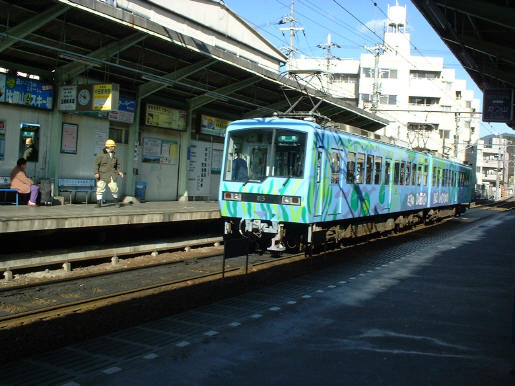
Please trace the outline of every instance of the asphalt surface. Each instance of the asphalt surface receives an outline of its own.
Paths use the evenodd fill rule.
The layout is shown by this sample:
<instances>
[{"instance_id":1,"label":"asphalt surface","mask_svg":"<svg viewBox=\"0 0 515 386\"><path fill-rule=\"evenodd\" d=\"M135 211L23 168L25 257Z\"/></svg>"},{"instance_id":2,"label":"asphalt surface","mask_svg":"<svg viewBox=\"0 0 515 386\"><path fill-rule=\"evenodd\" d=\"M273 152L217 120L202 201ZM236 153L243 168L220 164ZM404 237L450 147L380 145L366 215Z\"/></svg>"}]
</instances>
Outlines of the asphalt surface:
<instances>
[{"instance_id":1,"label":"asphalt surface","mask_svg":"<svg viewBox=\"0 0 515 386\"><path fill-rule=\"evenodd\" d=\"M311 385L316 384L375 385L512 385L515 378L510 372L514 364L513 323L514 268L513 233L515 218L512 212L497 212L478 209L467 213L444 232L432 233L369 256L360 269L344 263L288 281L176 315L3 366L1 384L134 385L154 384L167 385Z\"/></svg>"}]
</instances>

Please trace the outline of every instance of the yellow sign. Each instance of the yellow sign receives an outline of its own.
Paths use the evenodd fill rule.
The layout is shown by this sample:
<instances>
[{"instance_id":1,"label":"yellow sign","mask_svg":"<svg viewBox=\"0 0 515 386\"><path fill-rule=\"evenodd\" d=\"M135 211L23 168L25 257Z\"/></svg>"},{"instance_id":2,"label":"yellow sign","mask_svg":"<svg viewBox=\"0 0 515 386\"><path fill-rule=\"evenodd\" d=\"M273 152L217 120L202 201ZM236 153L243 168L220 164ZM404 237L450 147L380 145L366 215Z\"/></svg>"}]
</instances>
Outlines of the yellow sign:
<instances>
[{"instance_id":1,"label":"yellow sign","mask_svg":"<svg viewBox=\"0 0 515 386\"><path fill-rule=\"evenodd\" d=\"M92 105L94 111L107 111L116 110L118 106L119 98L119 84L97 84L93 86L93 107Z\"/></svg>"},{"instance_id":2,"label":"yellow sign","mask_svg":"<svg viewBox=\"0 0 515 386\"><path fill-rule=\"evenodd\" d=\"M186 112L182 110L175 109L168 107L150 104L146 104L145 124L147 125L173 129L178 130L186 130Z\"/></svg>"}]
</instances>

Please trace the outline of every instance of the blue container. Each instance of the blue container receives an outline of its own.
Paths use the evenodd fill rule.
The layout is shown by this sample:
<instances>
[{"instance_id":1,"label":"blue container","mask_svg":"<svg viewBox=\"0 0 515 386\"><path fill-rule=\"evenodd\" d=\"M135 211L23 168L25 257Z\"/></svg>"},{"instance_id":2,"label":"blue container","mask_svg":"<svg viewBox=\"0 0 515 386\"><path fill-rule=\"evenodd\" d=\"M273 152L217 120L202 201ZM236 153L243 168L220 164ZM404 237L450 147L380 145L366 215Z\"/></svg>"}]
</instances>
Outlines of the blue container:
<instances>
[{"instance_id":1,"label":"blue container","mask_svg":"<svg viewBox=\"0 0 515 386\"><path fill-rule=\"evenodd\" d=\"M145 200L145 194L147 183L142 181L137 181L135 187L135 197L139 199L138 200L142 201Z\"/></svg>"}]
</instances>

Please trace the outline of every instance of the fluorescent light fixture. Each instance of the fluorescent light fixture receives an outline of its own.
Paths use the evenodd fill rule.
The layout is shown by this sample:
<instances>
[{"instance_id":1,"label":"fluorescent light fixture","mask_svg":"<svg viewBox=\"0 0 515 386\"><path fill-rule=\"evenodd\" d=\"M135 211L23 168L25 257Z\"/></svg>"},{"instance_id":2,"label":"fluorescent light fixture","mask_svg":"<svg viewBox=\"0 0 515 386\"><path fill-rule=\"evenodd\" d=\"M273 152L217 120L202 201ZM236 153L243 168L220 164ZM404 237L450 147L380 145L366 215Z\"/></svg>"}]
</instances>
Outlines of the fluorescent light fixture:
<instances>
[{"instance_id":1,"label":"fluorescent light fixture","mask_svg":"<svg viewBox=\"0 0 515 386\"><path fill-rule=\"evenodd\" d=\"M166 86L174 86L176 82L175 82L164 77L151 74L144 74L140 77L143 79L162 84Z\"/></svg>"},{"instance_id":2,"label":"fluorescent light fixture","mask_svg":"<svg viewBox=\"0 0 515 386\"><path fill-rule=\"evenodd\" d=\"M95 67L100 67L101 63L95 59L83 55L67 53L61 53L58 55L62 58L71 60Z\"/></svg>"}]
</instances>

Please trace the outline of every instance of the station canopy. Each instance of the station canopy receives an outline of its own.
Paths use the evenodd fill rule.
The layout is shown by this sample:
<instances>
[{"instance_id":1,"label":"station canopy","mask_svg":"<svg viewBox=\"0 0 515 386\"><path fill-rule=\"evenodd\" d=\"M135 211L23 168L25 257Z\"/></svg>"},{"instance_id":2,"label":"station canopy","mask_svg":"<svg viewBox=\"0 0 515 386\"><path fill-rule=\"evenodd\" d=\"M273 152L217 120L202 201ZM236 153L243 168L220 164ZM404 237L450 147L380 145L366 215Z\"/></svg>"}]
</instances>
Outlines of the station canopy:
<instances>
[{"instance_id":1,"label":"station canopy","mask_svg":"<svg viewBox=\"0 0 515 386\"><path fill-rule=\"evenodd\" d=\"M87 0L44 0L38 1L0 0L0 67L41 76L42 80L52 81L59 85L77 81L120 84L120 96L131 97L142 96L146 102L183 109L189 108L224 119L231 120L271 115L275 112L286 112L293 104L296 111L314 110L338 123L342 123L374 132L388 124L387 120L342 101L323 94L318 90L303 87L294 79L258 65L238 54L170 29L145 17L114 6L115 2L106 2ZM138 1L141 5L146 3L151 8L153 2ZM221 1L218 6L225 7Z\"/></svg>"},{"instance_id":2,"label":"station canopy","mask_svg":"<svg viewBox=\"0 0 515 386\"><path fill-rule=\"evenodd\" d=\"M515 48L514 44L515 28L515 5L513 1L503 0L412 0L415 5L456 57L478 87L483 91L494 89L515 89Z\"/></svg>"}]
</instances>

